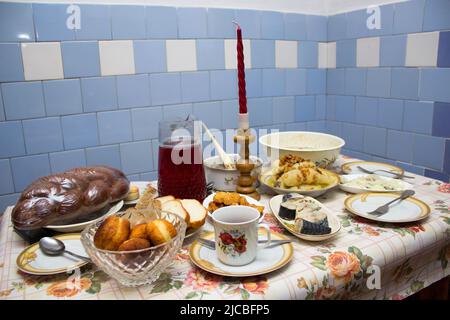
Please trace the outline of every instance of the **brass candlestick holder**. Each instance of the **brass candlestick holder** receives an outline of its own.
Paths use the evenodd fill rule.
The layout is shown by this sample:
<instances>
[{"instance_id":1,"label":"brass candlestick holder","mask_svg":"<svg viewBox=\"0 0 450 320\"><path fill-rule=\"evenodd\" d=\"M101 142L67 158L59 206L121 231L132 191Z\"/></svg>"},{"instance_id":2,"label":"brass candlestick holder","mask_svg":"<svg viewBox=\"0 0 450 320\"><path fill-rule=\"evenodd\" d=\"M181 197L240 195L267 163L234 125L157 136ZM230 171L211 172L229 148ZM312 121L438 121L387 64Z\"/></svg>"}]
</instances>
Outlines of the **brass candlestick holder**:
<instances>
[{"instance_id":1,"label":"brass candlestick holder","mask_svg":"<svg viewBox=\"0 0 450 320\"><path fill-rule=\"evenodd\" d=\"M255 136L250 133L250 129L248 127L248 121L240 121L240 127L237 131L237 134L234 138L234 142L240 145L240 149L239 153L240 157L236 163L236 167L240 174L237 181L236 192L247 195L257 200L259 200L261 196L256 190L254 185L255 179L251 174L252 170L256 166L250 158L249 145L255 141Z\"/></svg>"}]
</instances>

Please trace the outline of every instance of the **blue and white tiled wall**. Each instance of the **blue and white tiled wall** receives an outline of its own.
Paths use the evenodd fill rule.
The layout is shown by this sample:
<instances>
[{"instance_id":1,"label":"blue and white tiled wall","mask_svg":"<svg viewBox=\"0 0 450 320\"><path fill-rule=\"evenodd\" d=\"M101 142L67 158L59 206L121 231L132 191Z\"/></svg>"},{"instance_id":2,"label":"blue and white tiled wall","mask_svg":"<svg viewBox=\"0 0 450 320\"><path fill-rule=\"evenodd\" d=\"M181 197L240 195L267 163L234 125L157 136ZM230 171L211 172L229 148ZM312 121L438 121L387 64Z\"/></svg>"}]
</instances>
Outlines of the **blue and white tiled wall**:
<instances>
[{"instance_id":1,"label":"blue and white tiled wall","mask_svg":"<svg viewBox=\"0 0 450 320\"><path fill-rule=\"evenodd\" d=\"M237 94L234 30L231 20L239 21L244 31L244 41L248 100L252 127L330 132L341 136L348 142L344 152L362 158L397 162L409 170L447 180L450 169L449 117L450 113L450 32L450 0L421 0L381 7L382 29L374 31L367 30L365 10L325 17L321 16L250 10L160 7L137 5L81 5L81 30L69 30L66 26L68 4L0 3L0 210L14 202L21 190L36 177L76 166L106 164L121 168L132 180L156 178L158 121L194 113L210 127L219 129L234 128L236 124Z\"/></svg>"}]
</instances>

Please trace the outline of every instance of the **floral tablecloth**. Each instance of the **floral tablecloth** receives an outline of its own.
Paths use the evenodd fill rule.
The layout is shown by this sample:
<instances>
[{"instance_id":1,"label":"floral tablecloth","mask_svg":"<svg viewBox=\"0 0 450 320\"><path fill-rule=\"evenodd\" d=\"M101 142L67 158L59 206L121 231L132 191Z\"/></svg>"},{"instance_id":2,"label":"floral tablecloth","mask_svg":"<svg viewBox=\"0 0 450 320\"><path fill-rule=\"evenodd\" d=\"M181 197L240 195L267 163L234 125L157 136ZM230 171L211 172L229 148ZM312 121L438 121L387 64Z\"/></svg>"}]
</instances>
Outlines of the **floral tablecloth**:
<instances>
[{"instance_id":1,"label":"floral tablecloth","mask_svg":"<svg viewBox=\"0 0 450 320\"><path fill-rule=\"evenodd\" d=\"M135 288L123 287L93 266L83 267L79 278L69 274L53 276L31 276L18 271L15 263L17 255L22 251L26 244L13 230L10 220L11 207L4 213L0 226L0 299L195 299L402 299L450 274L450 184L415 175L415 179L407 180L414 185L417 197L429 205L433 213L423 222L403 225L391 225L384 223L375 223L352 215L345 210L343 204L346 194L339 190L332 191L318 199L337 213L343 227L337 236L327 241L318 243L307 242L293 237L282 228L270 212L264 218L274 232L281 232L294 239L294 256L291 262L282 269L266 275L251 278L231 279L203 272L190 263L188 252L189 243L178 253L172 265L162 273L158 280L152 284ZM334 169L338 170L340 164L355 159L343 158L337 161ZM269 195L264 195L261 200L268 210ZM379 270L381 282L377 289L375 273Z\"/></svg>"}]
</instances>

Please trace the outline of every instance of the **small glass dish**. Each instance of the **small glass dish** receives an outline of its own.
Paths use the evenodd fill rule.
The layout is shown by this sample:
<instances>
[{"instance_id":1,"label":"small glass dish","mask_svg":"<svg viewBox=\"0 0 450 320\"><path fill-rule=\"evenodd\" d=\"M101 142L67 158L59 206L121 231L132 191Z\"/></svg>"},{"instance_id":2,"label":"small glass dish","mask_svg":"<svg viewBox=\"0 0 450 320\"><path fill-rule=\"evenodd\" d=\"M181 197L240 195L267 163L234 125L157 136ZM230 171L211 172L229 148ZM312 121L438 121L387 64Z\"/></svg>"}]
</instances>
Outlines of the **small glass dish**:
<instances>
[{"instance_id":1,"label":"small glass dish","mask_svg":"<svg viewBox=\"0 0 450 320\"><path fill-rule=\"evenodd\" d=\"M94 235L104 219L96 222L85 228L81 234L81 241L89 256L96 265L106 273L124 286L138 286L154 282L160 275L173 261L177 252L181 247L185 236L186 228L186 224L184 220L177 215L167 212L162 211L156 213L158 218L165 219L172 223L177 231L177 235L169 241L163 244L139 250L129 251L115 251L103 250L96 247L94 243ZM124 216L125 212L115 214L120 217Z\"/></svg>"}]
</instances>

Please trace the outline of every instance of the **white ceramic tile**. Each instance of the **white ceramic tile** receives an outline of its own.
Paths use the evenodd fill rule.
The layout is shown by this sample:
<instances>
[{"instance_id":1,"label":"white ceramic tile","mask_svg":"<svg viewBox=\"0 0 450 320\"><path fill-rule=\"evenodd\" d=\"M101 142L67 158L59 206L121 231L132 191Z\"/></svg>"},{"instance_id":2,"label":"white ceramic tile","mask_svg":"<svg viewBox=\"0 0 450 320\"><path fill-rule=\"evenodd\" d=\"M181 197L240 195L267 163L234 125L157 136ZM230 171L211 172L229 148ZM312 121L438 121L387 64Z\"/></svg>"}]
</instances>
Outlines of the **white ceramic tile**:
<instances>
[{"instance_id":1,"label":"white ceramic tile","mask_svg":"<svg viewBox=\"0 0 450 320\"><path fill-rule=\"evenodd\" d=\"M63 69L60 44L59 42L39 42L37 43L21 43L25 80L35 80L58 79L63 79Z\"/></svg>"},{"instance_id":2,"label":"white ceramic tile","mask_svg":"<svg viewBox=\"0 0 450 320\"><path fill-rule=\"evenodd\" d=\"M379 67L380 37L372 37L370 38L365 38L357 39L357 67Z\"/></svg>"},{"instance_id":3,"label":"white ceramic tile","mask_svg":"<svg viewBox=\"0 0 450 320\"><path fill-rule=\"evenodd\" d=\"M437 60L439 40L439 32L430 32L428 33L424 33L408 34L407 41L407 46L405 66L437 66Z\"/></svg>"},{"instance_id":4,"label":"white ceramic tile","mask_svg":"<svg viewBox=\"0 0 450 320\"><path fill-rule=\"evenodd\" d=\"M224 39L225 61L225 69L237 69L237 43L236 39ZM251 44L249 39L243 39L244 55L244 62L245 68L251 68Z\"/></svg>"},{"instance_id":5,"label":"white ceramic tile","mask_svg":"<svg viewBox=\"0 0 450 320\"><path fill-rule=\"evenodd\" d=\"M327 43L318 42L318 68L327 68L328 62L328 47Z\"/></svg>"},{"instance_id":6,"label":"white ceramic tile","mask_svg":"<svg viewBox=\"0 0 450 320\"><path fill-rule=\"evenodd\" d=\"M297 53L298 41L291 41L277 40L275 44L275 62L276 68L297 68L298 63L297 62Z\"/></svg>"},{"instance_id":7,"label":"white ceramic tile","mask_svg":"<svg viewBox=\"0 0 450 320\"><path fill-rule=\"evenodd\" d=\"M196 48L196 44L195 40L166 40L167 67L168 72L181 71L196 71L197 69Z\"/></svg>"},{"instance_id":8,"label":"white ceramic tile","mask_svg":"<svg viewBox=\"0 0 450 320\"><path fill-rule=\"evenodd\" d=\"M99 41L99 49L100 59L101 75L104 76L115 75L134 74L135 72L134 56L133 43L131 40L116 40L112 41Z\"/></svg>"},{"instance_id":9,"label":"white ceramic tile","mask_svg":"<svg viewBox=\"0 0 450 320\"><path fill-rule=\"evenodd\" d=\"M336 68L336 42L331 42L326 45L328 46L327 53L327 68Z\"/></svg>"}]
</instances>

